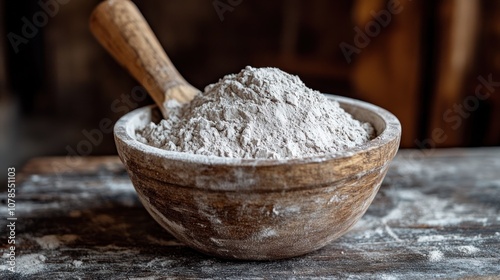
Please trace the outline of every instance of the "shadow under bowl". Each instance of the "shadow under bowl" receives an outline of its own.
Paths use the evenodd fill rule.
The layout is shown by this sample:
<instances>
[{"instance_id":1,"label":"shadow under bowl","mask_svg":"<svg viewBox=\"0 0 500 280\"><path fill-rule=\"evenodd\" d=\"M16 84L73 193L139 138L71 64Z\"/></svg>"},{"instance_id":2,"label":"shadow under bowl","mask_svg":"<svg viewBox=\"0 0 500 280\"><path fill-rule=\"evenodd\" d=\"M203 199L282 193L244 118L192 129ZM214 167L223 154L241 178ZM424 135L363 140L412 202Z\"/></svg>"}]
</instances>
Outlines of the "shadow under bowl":
<instances>
[{"instance_id":1,"label":"shadow under bowl","mask_svg":"<svg viewBox=\"0 0 500 280\"><path fill-rule=\"evenodd\" d=\"M397 118L386 110L368 103L348 98L331 95L324 95L331 100L337 100L343 108L358 120L371 123L376 129L377 137L362 145L334 154L297 159L277 160L221 158L162 150L139 142L135 137L135 131L152 121L157 122L161 117L158 108L151 106L137 109L125 115L116 123L114 131L117 150L144 207L159 224L180 241L195 249L208 254L231 259L264 260L287 258L305 254L318 249L346 233L363 215L373 200L398 149L401 135L401 127Z\"/></svg>"}]
</instances>

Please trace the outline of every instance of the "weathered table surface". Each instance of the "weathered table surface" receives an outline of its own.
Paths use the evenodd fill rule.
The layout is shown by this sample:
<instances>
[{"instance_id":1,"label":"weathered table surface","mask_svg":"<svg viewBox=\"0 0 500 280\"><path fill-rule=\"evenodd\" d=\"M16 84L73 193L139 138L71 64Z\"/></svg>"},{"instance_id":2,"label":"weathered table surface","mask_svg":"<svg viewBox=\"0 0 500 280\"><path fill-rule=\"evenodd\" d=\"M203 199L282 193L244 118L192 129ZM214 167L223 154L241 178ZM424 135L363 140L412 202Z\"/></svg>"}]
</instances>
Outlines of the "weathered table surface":
<instances>
[{"instance_id":1,"label":"weathered table surface","mask_svg":"<svg viewBox=\"0 0 500 280\"><path fill-rule=\"evenodd\" d=\"M304 256L286 260L268 262L226 261L201 254L178 242L153 221L140 204L125 171L116 157L88 158L77 160L73 158L40 158L30 161L21 174L17 174L16 207L16 274L8 271L8 246L5 238L6 218L1 218L2 237L0 279L47 279L70 278L94 279L153 278L329 278L378 279L405 278L466 278L497 279L500 273L500 148L429 150L425 156L419 151L407 150L399 153L373 203L361 221L347 234L319 251ZM0 193L2 201L2 216L7 217L6 193Z\"/></svg>"}]
</instances>

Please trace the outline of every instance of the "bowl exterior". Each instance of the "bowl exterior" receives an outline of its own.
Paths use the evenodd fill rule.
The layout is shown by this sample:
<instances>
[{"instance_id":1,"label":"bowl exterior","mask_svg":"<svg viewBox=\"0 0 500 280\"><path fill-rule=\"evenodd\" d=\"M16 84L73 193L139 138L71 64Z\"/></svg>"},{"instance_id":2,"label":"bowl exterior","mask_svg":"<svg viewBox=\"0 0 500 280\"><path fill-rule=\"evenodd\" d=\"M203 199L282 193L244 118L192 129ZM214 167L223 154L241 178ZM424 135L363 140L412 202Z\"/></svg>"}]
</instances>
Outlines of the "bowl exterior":
<instances>
[{"instance_id":1,"label":"bowl exterior","mask_svg":"<svg viewBox=\"0 0 500 280\"><path fill-rule=\"evenodd\" d=\"M387 164L368 173L346 179L329 185L285 191L212 191L186 187L173 183L161 182L153 175L131 166L127 168L131 179L143 204L154 219L176 238L193 248L205 253L225 258L260 260L287 258L304 254L318 249L347 232L363 215L376 195L387 169Z\"/></svg>"}]
</instances>

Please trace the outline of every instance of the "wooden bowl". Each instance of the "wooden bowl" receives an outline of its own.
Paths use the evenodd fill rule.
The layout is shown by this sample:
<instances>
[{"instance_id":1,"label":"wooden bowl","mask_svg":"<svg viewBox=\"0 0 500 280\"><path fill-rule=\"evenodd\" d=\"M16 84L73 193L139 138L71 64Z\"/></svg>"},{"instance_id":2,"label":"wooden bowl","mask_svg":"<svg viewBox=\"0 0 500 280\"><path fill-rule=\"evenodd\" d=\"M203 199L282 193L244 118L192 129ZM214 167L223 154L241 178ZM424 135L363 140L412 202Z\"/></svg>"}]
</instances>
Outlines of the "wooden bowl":
<instances>
[{"instance_id":1,"label":"wooden bowl","mask_svg":"<svg viewBox=\"0 0 500 280\"><path fill-rule=\"evenodd\" d=\"M152 106L135 110L122 117L116 124L114 130L118 153L145 208L157 222L176 238L191 247L207 254L234 259L263 260L286 258L305 254L320 248L344 234L362 217L374 198L388 169L390 163L398 149L402 129L397 118L387 111L371 104L348 98L326 95L340 102L341 106L359 120L372 123L378 133L376 138L360 146L335 154L297 159L279 160L240 159L204 156L163 150L136 141L135 130L152 121L158 121L161 115L158 109Z\"/></svg>"}]
</instances>

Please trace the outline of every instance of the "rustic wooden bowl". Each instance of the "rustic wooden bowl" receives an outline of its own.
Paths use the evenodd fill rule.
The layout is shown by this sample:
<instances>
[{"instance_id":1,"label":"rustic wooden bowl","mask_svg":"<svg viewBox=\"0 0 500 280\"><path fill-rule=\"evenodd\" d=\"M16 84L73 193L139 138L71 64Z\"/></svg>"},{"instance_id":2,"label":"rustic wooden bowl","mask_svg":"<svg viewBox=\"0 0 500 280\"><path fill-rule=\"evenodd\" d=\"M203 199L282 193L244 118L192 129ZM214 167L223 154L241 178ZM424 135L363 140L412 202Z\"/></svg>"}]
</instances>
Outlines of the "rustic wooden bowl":
<instances>
[{"instance_id":1,"label":"rustic wooden bowl","mask_svg":"<svg viewBox=\"0 0 500 280\"><path fill-rule=\"evenodd\" d=\"M135 130L152 121L158 121L161 115L158 109L152 106L138 109L122 117L116 124L114 131L118 153L144 206L154 219L170 233L178 239L191 247L208 254L226 258L257 260L279 259L302 255L320 248L344 234L362 217L374 198L388 169L390 163L398 149L402 129L397 118L386 110L364 102L342 97L327 95L329 99L340 101L341 106L359 120L372 123L377 132L377 137L365 144L339 153L322 156L287 160L266 160L211 157L163 150L141 143L135 139Z\"/></svg>"}]
</instances>

